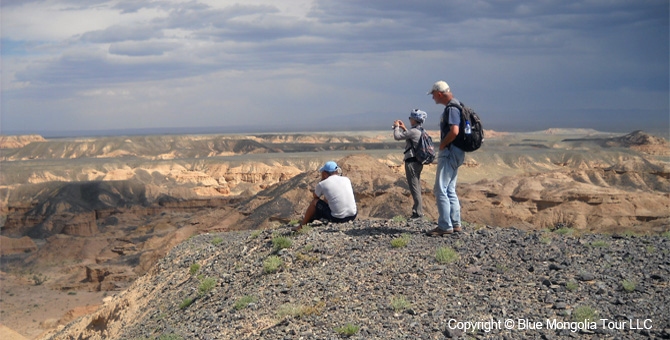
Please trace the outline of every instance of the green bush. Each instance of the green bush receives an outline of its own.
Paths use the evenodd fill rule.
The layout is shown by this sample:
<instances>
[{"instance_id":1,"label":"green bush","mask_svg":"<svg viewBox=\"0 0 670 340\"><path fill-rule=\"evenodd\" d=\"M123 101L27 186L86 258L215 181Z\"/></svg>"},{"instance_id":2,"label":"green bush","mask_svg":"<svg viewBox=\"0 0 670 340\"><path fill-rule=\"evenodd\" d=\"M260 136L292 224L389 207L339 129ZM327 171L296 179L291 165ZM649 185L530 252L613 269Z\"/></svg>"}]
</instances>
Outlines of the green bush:
<instances>
[{"instance_id":1,"label":"green bush","mask_svg":"<svg viewBox=\"0 0 670 340\"><path fill-rule=\"evenodd\" d=\"M622 288L627 292L631 292L635 290L636 288L636 283L632 281L628 280L624 280L621 284Z\"/></svg>"},{"instance_id":2,"label":"green bush","mask_svg":"<svg viewBox=\"0 0 670 340\"><path fill-rule=\"evenodd\" d=\"M273 255L274 256L269 256L264 262L263 264L264 272L270 274L268 273L273 273L277 271L283 264L283 263L282 259L277 256Z\"/></svg>"},{"instance_id":3,"label":"green bush","mask_svg":"<svg viewBox=\"0 0 670 340\"><path fill-rule=\"evenodd\" d=\"M566 289L570 291L574 291L578 289L579 288L579 284L575 281L570 281L566 283Z\"/></svg>"},{"instance_id":4,"label":"green bush","mask_svg":"<svg viewBox=\"0 0 670 340\"><path fill-rule=\"evenodd\" d=\"M395 215L392 219L393 222L406 222L407 220L404 216L398 215L396 217Z\"/></svg>"},{"instance_id":5,"label":"green bush","mask_svg":"<svg viewBox=\"0 0 670 340\"><path fill-rule=\"evenodd\" d=\"M391 306L396 312L400 312L405 310L411 307L411 304L406 300L404 296L400 295L401 296L395 296L391 298Z\"/></svg>"},{"instance_id":6,"label":"green bush","mask_svg":"<svg viewBox=\"0 0 670 340\"><path fill-rule=\"evenodd\" d=\"M594 322L599 319L596 310L589 306L580 306L575 309L572 313L572 320L575 322Z\"/></svg>"},{"instance_id":7,"label":"green bush","mask_svg":"<svg viewBox=\"0 0 670 340\"><path fill-rule=\"evenodd\" d=\"M292 241L290 238L283 236L277 236L272 239L272 241L273 247L275 252L276 252L282 249L286 249L291 247L292 245Z\"/></svg>"},{"instance_id":8,"label":"green bush","mask_svg":"<svg viewBox=\"0 0 670 340\"><path fill-rule=\"evenodd\" d=\"M255 239L259 237L262 232L263 231L258 230L257 231L253 231L250 235L250 239Z\"/></svg>"},{"instance_id":9,"label":"green bush","mask_svg":"<svg viewBox=\"0 0 670 340\"><path fill-rule=\"evenodd\" d=\"M455 262L458 258L458 256L459 256L457 252L451 248L447 247L439 247L436 252L436 256L435 256L437 261L442 264L446 264Z\"/></svg>"},{"instance_id":10,"label":"green bush","mask_svg":"<svg viewBox=\"0 0 670 340\"><path fill-rule=\"evenodd\" d=\"M335 328L336 332L345 336L351 336L358 332L361 326L357 326L350 323L342 327Z\"/></svg>"},{"instance_id":11,"label":"green bush","mask_svg":"<svg viewBox=\"0 0 670 340\"><path fill-rule=\"evenodd\" d=\"M399 248L407 246L411 238L410 239L410 235L406 234L404 234L400 237L396 238L391 241L391 246L395 248Z\"/></svg>"},{"instance_id":12,"label":"green bush","mask_svg":"<svg viewBox=\"0 0 670 340\"><path fill-rule=\"evenodd\" d=\"M298 318L309 315L316 314L320 314L324 310L326 306L324 302L320 302L313 306L300 305L288 303L280 306L277 312L277 316L280 318L284 318L285 316L289 316L293 317Z\"/></svg>"},{"instance_id":13,"label":"green bush","mask_svg":"<svg viewBox=\"0 0 670 340\"><path fill-rule=\"evenodd\" d=\"M216 280L214 278L208 277L203 280L198 288L198 294L199 296L203 296L213 289L214 288L216 284Z\"/></svg>"},{"instance_id":14,"label":"green bush","mask_svg":"<svg viewBox=\"0 0 670 340\"><path fill-rule=\"evenodd\" d=\"M196 263L195 263L190 266L190 270L189 272L191 276L195 275L198 271L200 268L200 264Z\"/></svg>"},{"instance_id":15,"label":"green bush","mask_svg":"<svg viewBox=\"0 0 670 340\"><path fill-rule=\"evenodd\" d=\"M246 295L241 298L235 303L234 307L236 310L240 310L247 307L250 303L255 303L258 301L258 297Z\"/></svg>"},{"instance_id":16,"label":"green bush","mask_svg":"<svg viewBox=\"0 0 670 340\"><path fill-rule=\"evenodd\" d=\"M298 235L308 234L314 228L309 225L303 225L301 229L296 232L294 232Z\"/></svg>"},{"instance_id":17,"label":"green bush","mask_svg":"<svg viewBox=\"0 0 670 340\"><path fill-rule=\"evenodd\" d=\"M37 286L41 285L48 280L48 277L46 275L39 273L33 275L33 280L35 285Z\"/></svg>"},{"instance_id":18,"label":"green bush","mask_svg":"<svg viewBox=\"0 0 670 340\"><path fill-rule=\"evenodd\" d=\"M569 235L573 233L574 231L573 229L565 227L561 227L561 228L555 230L554 232L561 235Z\"/></svg>"},{"instance_id":19,"label":"green bush","mask_svg":"<svg viewBox=\"0 0 670 340\"><path fill-rule=\"evenodd\" d=\"M223 241L224 240L220 237L217 237L215 238L210 242L214 245L218 245L222 243Z\"/></svg>"},{"instance_id":20,"label":"green bush","mask_svg":"<svg viewBox=\"0 0 670 340\"><path fill-rule=\"evenodd\" d=\"M182 302L179 306L180 309L184 309L191 305L193 303L193 299L191 298L187 298L182 301Z\"/></svg>"},{"instance_id":21,"label":"green bush","mask_svg":"<svg viewBox=\"0 0 670 340\"><path fill-rule=\"evenodd\" d=\"M591 243L591 246L594 247L604 248L609 247L609 243L608 243L604 241L600 240L601 241L595 241Z\"/></svg>"}]
</instances>

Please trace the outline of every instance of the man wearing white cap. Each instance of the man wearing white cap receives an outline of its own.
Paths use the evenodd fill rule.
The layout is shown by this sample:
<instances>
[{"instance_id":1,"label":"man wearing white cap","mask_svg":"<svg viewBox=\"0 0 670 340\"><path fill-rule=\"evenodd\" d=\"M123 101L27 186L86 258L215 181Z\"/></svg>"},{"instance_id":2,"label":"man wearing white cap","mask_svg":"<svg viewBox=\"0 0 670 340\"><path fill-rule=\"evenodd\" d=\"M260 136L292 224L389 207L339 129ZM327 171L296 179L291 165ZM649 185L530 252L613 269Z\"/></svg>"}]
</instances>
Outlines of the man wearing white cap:
<instances>
[{"instance_id":1,"label":"man wearing white cap","mask_svg":"<svg viewBox=\"0 0 670 340\"><path fill-rule=\"evenodd\" d=\"M466 153L452 143L459 133L459 128L461 113L458 107L448 104L452 103L460 105L459 101L453 97L449 85L443 81L437 81L429 92L436 104L446 105L440 123L440 141L434 190L439 214L438 225L435 229L427 231L427 235L438 236L461 231L460 204L456 192L456 185L459 166L463 164Z\"/></svg>"},{"instance_id":2,"label":"man wearing white cap","mask_svg":"<svg viewBox=\"0 0 670 340\"><path fill-rule=\"evenodd\" d=\"M347 222L355 219L357 215L357 210L352 185L350 179L344 176L339 176L339 168L335 161L328 161L319 170L321 173L321 180L316 186L313 196L314 197L306 212L304 217L300 224L292 229L292 231L297 231L301 229L303 225L307 224L316 219L325 219L332 222L339 223ZM324 199L319 198L323 195Z\"/></svg>"}]
</instances>

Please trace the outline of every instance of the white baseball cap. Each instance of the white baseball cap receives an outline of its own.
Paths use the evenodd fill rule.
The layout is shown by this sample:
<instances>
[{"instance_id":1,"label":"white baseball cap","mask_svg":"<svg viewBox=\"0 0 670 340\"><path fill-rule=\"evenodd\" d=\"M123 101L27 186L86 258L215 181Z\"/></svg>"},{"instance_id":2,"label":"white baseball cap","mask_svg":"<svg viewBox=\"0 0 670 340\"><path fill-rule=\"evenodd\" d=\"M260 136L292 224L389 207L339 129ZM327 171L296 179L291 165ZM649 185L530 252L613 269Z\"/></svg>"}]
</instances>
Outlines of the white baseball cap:
<instances>
[{"instance_id":1,"label":"white baseball cap","mask_svg":"<svg viewBox=\"0 0 670 340\"><path fill-rule=\"evenodd\" d=\"M444 81L438 81L433 84L432 89L426 94L430 95L434 92L436 91L445 93L446 92L450 92L450 88L448 84Z\"/></svg>"}]
</instances>

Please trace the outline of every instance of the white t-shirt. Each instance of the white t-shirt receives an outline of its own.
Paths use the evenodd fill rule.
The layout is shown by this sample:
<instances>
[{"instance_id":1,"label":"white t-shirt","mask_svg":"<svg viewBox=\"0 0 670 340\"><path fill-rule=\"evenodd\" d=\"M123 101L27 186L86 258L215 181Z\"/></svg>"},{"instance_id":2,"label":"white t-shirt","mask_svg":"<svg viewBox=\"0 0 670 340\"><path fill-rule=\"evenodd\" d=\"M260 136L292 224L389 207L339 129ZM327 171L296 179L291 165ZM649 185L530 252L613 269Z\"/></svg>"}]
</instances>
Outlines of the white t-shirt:
<instances>
[{"instance_id":1,"label":"white t-shirt","mask_svg":"<svg viewBox=\"0 0 670 340\"><path fill-rule=\"evenodd\" d=\"M331 175L326 179L321 181L316 185L315 194L319 197L323 196L327 201L330 208L332 216L338 218L344 218L353 216L357 213L357 209L351 182L347 177L336 175Z\"/></svg>"}]
</instances>

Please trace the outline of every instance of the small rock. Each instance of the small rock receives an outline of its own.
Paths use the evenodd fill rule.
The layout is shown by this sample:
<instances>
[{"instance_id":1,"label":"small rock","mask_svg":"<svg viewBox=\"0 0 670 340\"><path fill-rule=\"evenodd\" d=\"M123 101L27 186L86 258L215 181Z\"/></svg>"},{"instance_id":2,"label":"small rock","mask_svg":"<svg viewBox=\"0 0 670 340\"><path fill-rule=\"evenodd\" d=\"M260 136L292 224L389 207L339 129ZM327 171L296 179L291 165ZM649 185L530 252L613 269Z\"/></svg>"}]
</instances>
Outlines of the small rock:
<instances>
[{"instance_id":1,"label":"small rock","mask_svg":"<svg viewBox=\"0 0 670 340\"><path fill-rule=\"evenodd\" d=\"M586 272L580 272L575 278L581 281L591 281L595 279L595 277L592 273Z\"/></svg>"},{"instance_id":2,"label":"small rock","mask_svg":"<svg viewBox=\"0 0 670 340\"><path fill-rule=\"evenodd\" d=\"M557 309L562 310L567 309L567 303L563 302L558 302L554 305L554 309Z\"/></svg>"},{"instance_id":3,"label":"small rock","mask_svg":"<svg viewBox=\"0 0 670 340\"><path fill-rule=\"evenodd\" d=\"M557 271L562 270L565 268L557 264L552 263L552 264L549 265L549 269L551 270L555 270Z\"/></svg>"}]
</instances>

